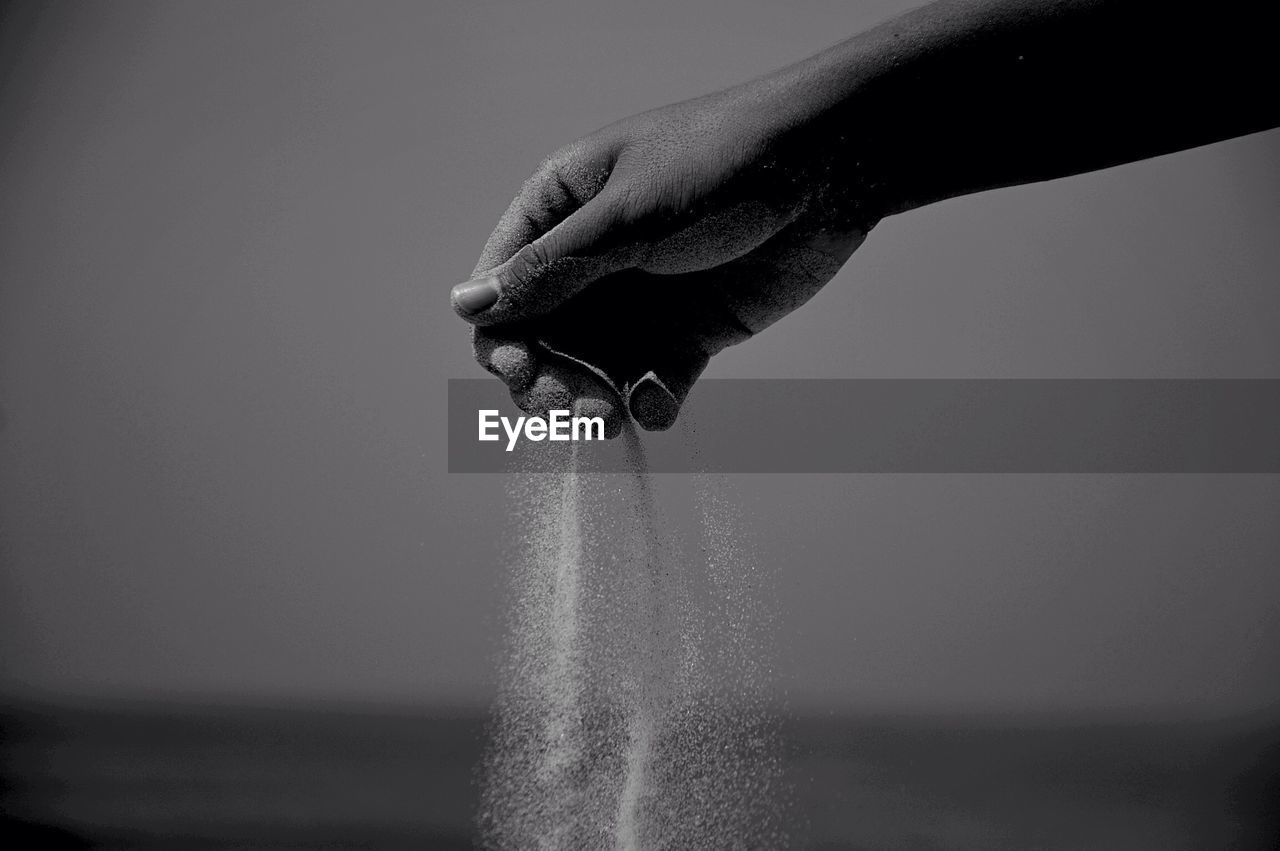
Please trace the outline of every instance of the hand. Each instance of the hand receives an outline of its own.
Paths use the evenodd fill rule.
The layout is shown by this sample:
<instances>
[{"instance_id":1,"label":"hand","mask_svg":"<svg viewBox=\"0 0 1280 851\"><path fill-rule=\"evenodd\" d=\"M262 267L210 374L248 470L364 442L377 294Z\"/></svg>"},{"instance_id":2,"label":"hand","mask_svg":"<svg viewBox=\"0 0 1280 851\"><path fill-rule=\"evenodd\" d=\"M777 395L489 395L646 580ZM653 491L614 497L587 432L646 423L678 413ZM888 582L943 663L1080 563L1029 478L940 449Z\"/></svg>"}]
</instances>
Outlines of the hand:
<instances>
[{"instance_id":1,"label":"hand","mask_svg":"<svg viewBox=\"0 0 1280 851\"><path fill-rule=\"evenodd\" d=\"M715 353L751 337L803 304L836 274L878 218L867 194L856 191L857 178L827 139L841 135L822 125L821 109L809 107L767 78L714 95L648 112L611 125L556 152L527 180L486 244L473 280L452 290L453 308L473 326L476 360L507 383L519 408L535 415L556 407L606 419L607 433L616 434L626 411L646 430L670 428L689 389Z\"/></svg>"},{"instance_id":2,"label":"hand","mask_svg":"<svg viewBox=\"0 0 1280 851\"><path fill-rule=\"evenodd\" d=\"M529 179L492 234L471 281L452 290L453 307L473 325L477 359L508 384L518 405L532 414L563 407L606 418L607 432L616 433L627 413L649 429L670 427L690 386L714 354L757 333L803 303L833 276L879 218L959 195L1087 171L1279 126L1280 112L1264 81L1275 78L1277 52L1270 49L1265 4L1240 5L1221 15L1203 15L1123 0L942 0L912 10L783 70L739 87L623 120L557 152ZM1089 62L1080 63L1080 44L1088 44Z\"/></svg>"}]
</instances>

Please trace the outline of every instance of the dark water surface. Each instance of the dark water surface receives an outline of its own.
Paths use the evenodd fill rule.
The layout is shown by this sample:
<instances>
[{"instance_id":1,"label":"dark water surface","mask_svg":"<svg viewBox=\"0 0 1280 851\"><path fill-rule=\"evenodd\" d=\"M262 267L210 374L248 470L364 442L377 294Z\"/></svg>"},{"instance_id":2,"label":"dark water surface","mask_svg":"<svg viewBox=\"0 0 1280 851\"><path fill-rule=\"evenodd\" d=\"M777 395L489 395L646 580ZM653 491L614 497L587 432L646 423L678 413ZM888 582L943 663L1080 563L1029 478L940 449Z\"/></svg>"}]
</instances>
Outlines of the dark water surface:
<instances>
[{"instance_id":1,"label":"dark water surface","mask_svg":"<svg viewBox=\"0 0 1280 851\"><path fill-rule=\"evenodd\" d=\"M203 707L148 704L41 704L9 702L0 712L0 810L5 817L2 847L472 849L476 768L484 747L485 720L481 713ZM828 717L791 718L783 725L795 789L793 847L803 849L1199 849L1280 847L1280 725L1276 718L1190 723L1007 717Z\"/></svg>"}]
</instances>

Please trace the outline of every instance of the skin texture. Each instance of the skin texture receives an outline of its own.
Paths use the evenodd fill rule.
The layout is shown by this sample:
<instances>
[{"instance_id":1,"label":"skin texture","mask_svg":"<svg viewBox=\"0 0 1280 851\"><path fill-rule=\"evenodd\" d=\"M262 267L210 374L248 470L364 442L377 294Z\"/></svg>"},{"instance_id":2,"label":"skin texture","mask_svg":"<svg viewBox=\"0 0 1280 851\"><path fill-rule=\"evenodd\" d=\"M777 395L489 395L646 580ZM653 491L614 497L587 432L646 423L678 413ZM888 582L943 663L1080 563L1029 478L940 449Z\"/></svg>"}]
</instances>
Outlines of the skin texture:
<instances>
[{"instance_id":1,"label":"skin texture","mask_svg":"<svg viewBox=\"0 0 1280 851\"><path fill-rule=\"evenodd\" d=\"M604 417L611 435L628 415L648 430L671 427L693 383L716 353L751 337L799 307L826 285L881 218L956 195L1079 173L1280 125L1280 103L1267 84L1280 70L1266 35L1264 4L1242 4L1230 14L1193 15L1176 4L1115 0L946 0L912 11L794 65L731 89L644 113L608 126L552 154L526 182L490 237L470 281L453 289L453 308L472 325L476 360L508 384L519 407L534 415L556 407Z\"/></svg>"}]
</instances>

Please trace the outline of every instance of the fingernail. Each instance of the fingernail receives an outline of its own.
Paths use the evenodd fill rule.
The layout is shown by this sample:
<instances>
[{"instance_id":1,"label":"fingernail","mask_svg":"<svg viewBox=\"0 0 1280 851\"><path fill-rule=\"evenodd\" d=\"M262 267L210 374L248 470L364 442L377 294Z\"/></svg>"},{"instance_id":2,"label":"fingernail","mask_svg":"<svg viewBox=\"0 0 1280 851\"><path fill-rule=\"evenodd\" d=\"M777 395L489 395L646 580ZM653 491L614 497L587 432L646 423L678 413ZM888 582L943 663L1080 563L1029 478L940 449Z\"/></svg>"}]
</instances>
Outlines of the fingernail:
<instances>
[{"instance_id":1,"label":"fingernail","mask_svg":"<svg viewBox=\"0 0 1280 851\"><path fill-rule=\"evenodd\" d=\"M499 300L498 280L492 277L467 282L454 287L451 293L452 302L463 312L469 315L478 313L490 307Z\"/></svg>"},{"instance_id":2,"label":"fingernail","mask_svg":"<svg viewBox=\"0 0 1280 851\"><path fill-rule=\"evenodd\" d=\"M650 431L668 430L675 422L679 409L679 403L673 394L657 376L654 372L650 371L633 385L628 395L628 407L632 416L641 427Z\"/></svg>"}]
</instances>

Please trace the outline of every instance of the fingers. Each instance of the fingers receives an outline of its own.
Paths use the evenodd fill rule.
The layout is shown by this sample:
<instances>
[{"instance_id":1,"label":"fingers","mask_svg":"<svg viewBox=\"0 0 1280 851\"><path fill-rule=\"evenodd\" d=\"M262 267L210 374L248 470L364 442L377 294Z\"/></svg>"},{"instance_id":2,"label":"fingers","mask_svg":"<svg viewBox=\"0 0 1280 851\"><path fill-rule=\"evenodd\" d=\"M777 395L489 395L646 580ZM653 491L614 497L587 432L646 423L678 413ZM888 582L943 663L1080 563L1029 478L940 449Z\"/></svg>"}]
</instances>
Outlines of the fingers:
<instances>
[{"instance_id":1,"label":"fingers","mask_svg":"<svg viewBox=\"0 0 1280 851\"><path fill-rule=\"evenodd\" d=\"M689 341L682 350L652 353L644 363L650 370L629 385L627 397L629 414L646 430L666 430L673 425L689 392L714 353L746 339L801 306L834 276L867 234L865 228L856 223L832 222L811 217L798 219L749 254L713 270L682 276L679 287L699 295L686 315L675 319L672 337Z\"/></svg>"},{"instance_id":2,"label":"fingers","mask_svg":"<svg viewBox=\"0 0 1280 851\"><path fill-rule=\"evenodd\" d=\"M602 265L599 259L576 256L591 253L597 240L610 229L610 212L616 205L598 200L608 182L616 157L617 141L601 136L594 136L567 147L548 158L524 184L491 233L470 280L453 288L450 296L454 308L463 318L477 325L490 325L536 315L566 299L571 292L558 297L551 290L576 290L600 275L589 270ZM540 287L543 278L556 278L557 287ZM561 262L573 256L574 262Z\"/></svg>"},{"instance_id":3,"label":"fingers","mask_svg":"<svg viewBox=\"0 0 1280 851\"><path fill-rule=\"evenodd\" d=\"M473 324L487 326L530 320L548 313L601 277L629 267L637 261L638 243L626 241L620 234L621 203L617 193L607 187L550 230L522 247L514 255L482 277L456 286L451 293L452 304L461 317Z\"/></svg>"},{"instance_id":4,"label":"fingers","mask_svg":"<svg viewBox=\"0 0 1280 851\"><path fill-rule=\"evenodd\" d=\"M682 357L670 359L645 374L630 386L627 396L628 412L643 429L650 431L668 430L675 422L690 389L707 365L709 358L705 353L690 353Z\"/></svg>"},{"instance_id":5,"label":"fingers","mask_svg":"<svg viewBox=\"0 0 1280 851\"><path fill-rule=\"evenodd\" d=\"M560 363L552 358L544 358L539 363L536 376L530 386L523 392L512 392L512 399L520 409L531 416L547 416L551 410L569 410L573 416L598 417L603 420L605 438L614 438L620 433L626 415L620 404L616 394L579 368L573 365Z\"/></svg>"},{"instance_id":6,"label":"fingers","mask_svg":"<svg viewBox=\"0 0 1280 851\"><path fill-rule=\"evenodd\" d=\"M522 248L549 231L597 194L605 185L613 168L614 152L612 142L589 138L569 146L548 157L524 183L490 235L472 274L478 276L506 262Z\"/></svg>"},{"instance_id":7,"label":"fingers","mask_svg":"<svg viewBox=\"0 0 1280 851\"><path fill-rule=\"evenodd\" d=\"M511 295L498 313L519 316L524 289L517 281L535 278L540 257L559 256L595 238L582 230L594 220L584 216L549 236L600 193L613 166L613 144L606 139L592 138L568 147L550 157L530 177L504 213L484 247L473 274L488 272L480 282L490 278L512 282L506 288ZM472 328L473 352L478 363L505 383L517 405L528 413L544 415L553 408L568 409L580 416L599 416L605 421L607 437L619 433L625 413L613 392L561 364L543 362L529 341L517 332L476 326ZM490 288L470 286L474 281L456 288L450 296L456 311L466 316L485 312L494 302ZM525 255L515 260L523 248Z\"/></svg>"},{"instance_id":8,"label":"fingers","mask_svg":"<svg viewBox=\"0 0 1280 851\"><path fill-rule=\"evenodd\" d=\"M513 393L519 393L528 389L535 381L537 370L537 361L528 342L522 338L502 334L488 329L472 327L473 354L480 365L503 381Z\"/></svg>"},{"instance_id":9,"label":"fingers","mask_svg":"<svg viewBox=\"0 0 1280 851\"><path fill-rule=\"evenodd\" d=\"M477 361L506 384L516 405L527 414L545 417L553 409L570 411L574 416L599 417L604 421L604 435L611 439L619 434L626 415L617 393L589 375L584 375L581 366L559 362L556 357L545 352L539 357L532 346L522 339L504 336L483 328L474 328L473 333L473 347Z\"/></svg>"}]
</instances>

